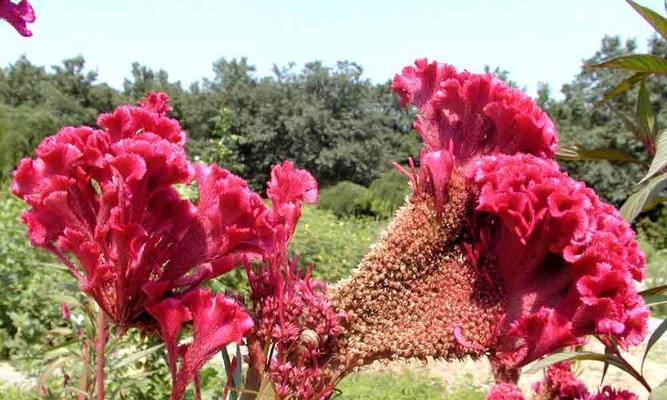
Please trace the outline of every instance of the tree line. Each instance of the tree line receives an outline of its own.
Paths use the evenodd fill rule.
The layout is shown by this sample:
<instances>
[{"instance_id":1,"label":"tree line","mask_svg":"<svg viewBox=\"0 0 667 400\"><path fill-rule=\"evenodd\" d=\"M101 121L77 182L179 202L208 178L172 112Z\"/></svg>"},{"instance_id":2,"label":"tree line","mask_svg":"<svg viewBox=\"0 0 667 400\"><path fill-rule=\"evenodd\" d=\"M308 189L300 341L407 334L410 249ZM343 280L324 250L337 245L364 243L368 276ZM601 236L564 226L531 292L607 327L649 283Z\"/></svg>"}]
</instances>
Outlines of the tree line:
<instances>
[{"instance_id":1,"label":"tree line","mask_svg":"<svg viewBox=\"0 0 667 400\"><path fill-rule=\"evenodd\" d=\"M291 159L314 174L323 187L342 181L350 181L367 186L391 167L391 161L403 161L419 149L418 136L411 130L411 110L400 109L390 88L390 81L375 83L364 77L361 66L347 61L328 66L312 61L298 70L293 63L283 67L275 66L269 76L259 76L247 59L221 59L213 63L212 78L203 78L187 87L171 79L166 71L152 69L138 63L131 64L131 75L120 90L98 81L96 72L87 70L84 58L78 55L50 68L33 64L25 56L0 69L0 178L7 178L20 159L30 154L42 138L67 125L94 125L98 114L109 111L121 104L135 102L150 90L164 91L172 98L173 114L189 134L188 150L193 157L220 164L244 176L258 189L265 183L270 166L283 159ZM596 106L594 102L622 79L621 74L607 70L583 70L562 88L563 98L555 98L547 85L541 85L536 99L558 124L561 143L578 145L585 148L620 148L645 160L640 147L632 138L619 115L633 110L636 94L630 91L614 99L610 106ZM571 174L595 187L604 198L619 205L643 171L641 165L627 164L620 168L606 161L577 161L564 165ZM603 39L599 50L583 63L594 63L617 55L633 53L637 50L636 41L609 36ZM667 84L658 79L650 82L652 104L660 122L667 99ZM649 51L655 54L667 55L667 43L655 36L649 43ZM486 68L512 84L504 70Z\"/></svg>"}]
</instances>

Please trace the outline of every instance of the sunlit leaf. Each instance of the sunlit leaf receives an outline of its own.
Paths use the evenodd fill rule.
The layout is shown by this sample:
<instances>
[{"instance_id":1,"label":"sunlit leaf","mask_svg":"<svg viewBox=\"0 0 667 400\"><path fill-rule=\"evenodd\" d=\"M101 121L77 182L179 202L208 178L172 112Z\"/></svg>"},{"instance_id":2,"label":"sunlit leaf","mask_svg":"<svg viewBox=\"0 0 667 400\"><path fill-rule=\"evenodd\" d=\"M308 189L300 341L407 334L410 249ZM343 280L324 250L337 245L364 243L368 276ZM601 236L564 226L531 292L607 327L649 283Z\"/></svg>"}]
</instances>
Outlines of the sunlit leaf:
<instances>
[{"instance_id":1,"label":"sunlit leaf","mask_svg":"<svg viewBox=\"0 0 667 400\"><path fill-rule=\"evenodd\" d=\"M64 303L71 306L80 306L80 301L73 296L64 294L53 294L48 297L51 299L55 302L60 303Z\"/></svg>"},{"instance_id":2,"label":"sunlit leaf","mask_svg":"<svg viewBox=\"0 0 667 400\"><path fill-rule=\"evenodd\" d=\"M659 205L665 202L667 202L667 196L656 196L645 204L643 210L642 208L642 212L646 212L650 211L654 209Z\"/></svg>"},{"instance_id":3,"label":"sunlit leaf","mask_svg":"<svg viewBox=\"0 0 667 400\"><path fill-rule=\"evenodd\" d=\"M620 210L622 215L627 222L632 222L635 218L643 209L646 203L650 201L660 193L667 185L667 173L664 173L649 180L641 189L630 196L623 205Z\"/></svg>"},{"instance_id":4,"label":"sunlit leaf","mask_svg":"<svg viewBox=\"0 0 667 400\"><path fill-rule=\"evenodd\" d=\"M536 373L555 363L566 361L583 360L594 360L603 362L609 360L609 356L604 354L595 353L586 351L582 351L580 352L564 352L552 354L538 361L534 362L527 367L526 372L527 374Z\"/></svg>"},{"instance_id":5,"label":"sunlit leaf","mask_svg":"<svg viewBox=\"0 0 667 400\"><path fill-rule=\"evenodd\" d=\"M644 297L648 296L657 295L665 293L667 293L667 285L663 285L659 286L643 290L643 291L639 292L640 295Z\"/></svg>"},{"instance_id":6,"label":"sunlit leaf","mask_svg":"<svg viewBox=\"0 0 667 400\"><path fill-rule=\"evenodd\" d=\"M642 6L631 0L626 1L654 28L656 32L660 34L663 38L667 39L667 20L659 14L652 10L646 7Z\"/></svg>"},{"instance_id":7,"label":"sunlit leaf","mask_svg":"<svg viewBox=\"0 0 667 400\"><path fill-rule=\"evenodd\" d=\"M667 295L653 295L651 296L644 296L644 300L647 306L655 306L667 303Z\"/></svg>"},{"instance_id":8,"label":"sunlit leaf","mask_svg":"<svg viewBox=\"0 0 667 400\"><path fill-rule=\"evenodd\" d=\"M611 90L605 94L603 98L597 101L595 104L597 106L604 104L628 90L637 83L643 80L651 74L639 72L632 75L626 79L621 82Z\"/></svg>"},{"instance_id":9,"label":"sunlit leaf","mask_svg":"<svg viewBox=\"0 0 667 400\"><path fill-rule=\"evenodd\" d=\"M618 150L606 148L594 149L582 149L575 145L570 146L564 146L560 147L556 155L560 159L569 161L588 160L602 160L637 163L643 163L642 161L628 154Z\"/></svg>"},{"instance_id":10,"label":"sunlit leaf","mask_svg":"<svg viewBox=\"0 0 667 400\"><path fill-rule=\"evenodd\" d=\"M616 57L598 64L590 65L586 66L586 68L602 68L617 69L636 72L640 72L650 74L667 74L667 60L657 56L645 54L641 54L637 55L632 55Z\"/></svg>"},{"instance_id":11,"label":"sunlit leaf","mask_svg":"<svg viewBox=\"0 0 667 400\"><path fill-rule=\"evenodd\" d=\"M665 379L658 386L653 389L649 396L649 400L667 400L667 379Z\"/></svg>"},{"instance_id":12,"label":"sunlit leaf","mask_svg":"<svg viewBox=\"0 0 667 400\"><path fill-rule=\"evenodd\" d=\"M655 155L650 165L649 170L639 183L643 183L664 169L667 165L667 131L663 131L658 137Z\"/></svg>"},{"instance_id":13,"label":"sunlit leaf","mask_svg":"<svg viewBox=\"0 0 667 400\"><path fill-rule=\"evenodd\" d=\"M56 358L61 357L68 354L72 354L72 350L65 346L68 344L63 344L62 346L47 352L42 355L42 360L45 361Z\"/></svg>"},{"instance_id":14,"label":"sunlit leaf","mask_svg":"<svg viewBox=\"0 0 667 400\"><path fill-rule=\"evenodd\" d=\"M163 347L163 344L159 344L144 350L137 352L133 353L114 364L110 366L111 370L119 369L138 361L154 353L158 350Z\"/></svg>"},{"instance_id":15,"label":"sunlit leaf","mask_svg":"<svg viewBox=\"0 0 667 400\"><path fill-rule=\"evenodd\" d=\"M61 336L70 336L74 335L72 329L63 327L58 327L51 329L46 333Z\"/></svg>"},{"instance_id":16,"label":"sunlit leaf","mask_svg":"<svg viewBox=\"0 0 667 400\"><path fill-rule=\"evenodd\" d=\"M528 365L526 373L536 373L552 364L564 361L598 361L612 365L622 370L630 375L640 382L644 387L650 388L645 379L622 359L615 355L611 354L603 354L586 351L580 351L576 352L565 352L552 354L540 360Z\"/></svg>"},{"instance_id":17,"label":"sunlit leaf","mask_svg":"<svg viewBox=\"0 0 667 400\"><path fill-rule=\"evenodd\" d=\"M642 359L641 369L643 375L644 364L648 354L651 349L657 342L667 330L667 318L661 322L661 323L655 330L648 340L645 352Z\"/></svg>"},{"instance_id":18,"label":"sunlit leaf","mask_svg":"<svg viewBox=\"0 0 667 400\"><path fill-rule=\"evenodd\" d=\"M62 357L55 360L47 366L43 373L39 376L37 383L38 388L44 385L49 378L60 368L67 362L73 358L71 357Z\"/></svg>"}]
</instances>

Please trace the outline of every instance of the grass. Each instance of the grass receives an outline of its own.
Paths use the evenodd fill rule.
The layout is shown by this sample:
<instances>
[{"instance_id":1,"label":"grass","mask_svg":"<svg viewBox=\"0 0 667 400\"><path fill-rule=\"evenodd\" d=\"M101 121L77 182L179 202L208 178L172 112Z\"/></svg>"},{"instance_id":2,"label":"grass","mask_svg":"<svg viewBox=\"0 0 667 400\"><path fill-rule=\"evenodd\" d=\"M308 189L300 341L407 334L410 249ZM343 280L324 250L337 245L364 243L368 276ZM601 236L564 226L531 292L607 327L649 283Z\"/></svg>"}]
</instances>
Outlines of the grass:
<instances>
[{"instance_id":1,"label":"grass","mask_svg":"<svg viewBox=\"0 0 667 400\"><path fill-rule=\"evenodd\" d=\"M354 374L344 378L337 387L339 392L335 400L406 400L410 399L431 400L484 400L486 391L472 383L472 377L467 377L462 381L447 387L438 379L406 369L398 373L390 372L366 372Z\"/></svg>"},{"instance_id":2,"label":"grass","mask_svg":"<svg viewBox=\"0 0 667 400\"><path fill-rule=\"evenodd\" d=\"M370 246L377 238L384 226L383 222L367 218L337 218L331 211L304 205L302 216L290 247L290 255L299 257L300 265L314 265L314 276L329 282L334 282L349 275L351 270L357 265Z\"/></svg>"}]
</instances>

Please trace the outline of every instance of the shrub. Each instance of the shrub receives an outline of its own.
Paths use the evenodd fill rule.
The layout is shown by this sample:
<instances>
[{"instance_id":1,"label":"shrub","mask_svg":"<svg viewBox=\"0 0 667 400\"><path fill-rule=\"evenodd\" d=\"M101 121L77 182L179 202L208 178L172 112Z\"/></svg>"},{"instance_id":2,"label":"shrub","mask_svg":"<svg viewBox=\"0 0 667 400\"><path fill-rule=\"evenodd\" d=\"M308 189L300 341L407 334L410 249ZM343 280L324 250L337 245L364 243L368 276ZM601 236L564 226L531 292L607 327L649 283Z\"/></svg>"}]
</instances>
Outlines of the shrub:
<instances>
[{"instance_id":1,"label":"shrub","mask_svg":"<svg viewBox=\"0 0 667 400\"><path fill-rule=\"evenodd\" d=\"M365 187L349 181L342 181L321 191L318 203L318 207L332 211L338 217L346 217L367 214L369 210L365 209L364 200L368 191Z\"/></svg>"},{"instance_id":2,"label":"shrub","mask_svg":"<svg viewBox=\"0 0 667 400\"><path fill-rule=\"evenodd\" d=\"M12 354L28 359L33 355L39 354L39 347L43 333L60 322L59 304L51 300L48 296L68 290L66 286L75 284L73 278L62 271L63 267L47 252L31 247L24 226L19 223L19 215L25 205L7 191L8 183L2 183L0 194L0 264L0 287L5 288L0 294L0 348L0 355L5 356Z\"/></svg>"},{"instance_id":3,"label":"shrub","mask_svg":"<svg viewBox=\"0 0 667 400\"><path fill-rule=\"evenodd\" d=\"M299 256L299 265L314 265L314 276L329 282L334 282L349 275L350 271L355 267L377 237L383 224L368 218L347 218L339 219L330 211L312 207L304 207L303 215L291 244L291 250L290 254Z\"/></svg>"},{"instance_id":4,"label":"shrub","mask_svg":"<svg viewBox=\"0 0 667 400\"><path fill-rule=\"evenodd\" d=\"M405 198L410 192L410 187L405 176L395 170L391 170L372 182L363 201L366 207L373 214L383 219L387 219L391 217L397 209L405 203Z\"/></svg>"},{"instance_id":5,"label":"shrub","mask_svg":"<svg viewBox=\"0 0 667 400\"><path fill-rule=\"evenodd\" d=\"M356 399L373 400L403 400L412 399L435 400L445 399L445 393L444 386L436 379L418 375L413 372L406 370L397 375L389 372L381 373L374 372L353 374L343 379L337 387L340 393L335 399L342 400L352 400Z\"/></svg>"}]
</instances>

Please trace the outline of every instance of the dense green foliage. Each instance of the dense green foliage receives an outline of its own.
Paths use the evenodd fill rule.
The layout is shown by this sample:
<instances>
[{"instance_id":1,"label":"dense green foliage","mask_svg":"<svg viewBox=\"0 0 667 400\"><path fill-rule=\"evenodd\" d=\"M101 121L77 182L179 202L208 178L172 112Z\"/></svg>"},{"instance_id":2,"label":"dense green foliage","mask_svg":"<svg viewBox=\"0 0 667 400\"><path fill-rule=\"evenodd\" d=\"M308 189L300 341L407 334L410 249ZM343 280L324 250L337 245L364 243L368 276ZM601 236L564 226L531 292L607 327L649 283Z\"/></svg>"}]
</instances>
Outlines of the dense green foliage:
<instances>
[{"instance_id":1,"label":"dense green foliage","mask_svg":"<svg viewBox=\"0 0 667 400\"><path fill-rule=\"evenodd\" d=\"M371 183L365 196L362 201L364 208L369 210L374 215L386 219L390 218L398 208L405 204L406 198L410 191L410 187L407 178L393 168Z\"/></svg>"},{"instance_id":2,"label":"dense green foliage","mask_svg":"<svg viewBox=\"0 0 667 400\"><path fill-rule=\"evenodd\" d=\"M416 375L415 373L406 370L399 374L391 373L368 373L354 374L347 377L337 386L341 393L336 399L345 400L404 400L413 399L436 400L445 400L445 390L443 384L435 379Z\"/></svg>"},{"instance_id":3,"label":"dense green foliage","mask_svg":"<svg viewBox=\"0 0 667 400\"><path fill-rule=\"evenodd\" d=\"M294 159L299 167L310 169L323 187L318 207L306 207L290 250L302 267L314 267L314 276L333 283L348 275L379 235L386 221L404 202L409 189L406 178L391 168L391 161L400 161L416 151L419 137L410 129L410 113L399 109L387 83L374 84L363 78L360 66L345 61L330 69L315 61L296 72L293 66L275 68L272 77L257 77L247 60L220 60L213 65L213 76L184 89L180 82L171 82L165 70L154 71L138 64L132 65L131 76L120 91L96 81L96 73L86 71L84 59L78 56L48 70L22 58L0 71L0 183L0 282L5 289L0 295L0 354L32 374L45 368L34 360L53 361L42 356L69 342L72 351L80 346L71 335L66 339L56 336L71 327L60 317L58 294L77 295L76 281L47 252L31 248L18 216L25 205L8 194L8 177L20 158L29 155L41 140L66 125L94 124L98 113L109 111L121 103L134 101L150 90L163 90L171 96L175 116L190 134L189 151L194 158L218 163L242 175L258 189L264 187L271 165L283 159ZM541 87L538 100L558 124L561 143L586 148L610 148L625 151L642 162L636 163L589 161L562 162L566 171L589 184L605 199L619 206L646 170L648 158L641 143L635 141L617 114L631 112L635 106L636 88L613 99L609 106L594 106L597 101L624 77L609 70L584 70L563 88L564 100L551 98L548 86ZM471 383L447 389L432 379L406 373L395 376L387 374L356 374L341 382L342 399L405 399L409 398L474 400L483 398L482 392ZM667 285L667 208L659 207L646 214L636 224L648 261L646 286ZM156 399L167 395L167 378L146 367L146 360L139 360L130 368L120 370L114 383L130 397L139 398L149 392ZM637 51L635 42L606 37L600 50L585 63L597 63L605 59ZM659 120L667 121L667 80L651 78L648 82L651 105ZM232 289L244 292L247 287L243 269L238 269L211 283L218 290ZM202 373L205 392L221 387L223 373L211 367ZM667 56L667 43L654 37L649 44L650 53ZM151 344L131 331L125 340L137 349L147 349ZM30 399L32 394L0 389L1 398ZM136 373L149 374L136 386L123 388L121 384ZM150 361L163 366L163 354L151 354ZM667 306L661 306L660 315L667 315Z\"/></svg>"},{"instance_id":4,"label":"dense green foliage","mask_svg":"<svg viewBox=\"0 0 667 400\"><path fill-rule=\"evenodd\" d=\"M329 210L334 213L337 217L347 217L366 214L370 211L365 208L365 201L368 189L361 185L348 181L342 181L332 186L322 189L317 204L318 208Z\"/></svg>"},{"instance_id":5,"label":"dense green foliage","mask_svg":"<svg viewBox=\"0 0 667 400\"><path fill-rule=\"evenodd\" d=\"M245 60L219 60L213 64L213 79L203 79L185 90L179 82L172 82L164 70L155 71L135 63L132 67L132 78L125 81L122 92L96 82L96 73L86 72L83 57L63 61L63 66L54 66L48 71L22 58L0 71L0 169L6 177L20 158L29 154L41 138L54 133L63 125L93 124L99 113L109 111L122 102L136 101L150 90L166 91L172 99L173 116L180 120L190 137L189 149L193 156L209 161L220 162L236 172L241 172L258 188L264 185L271 166L281 160L291 159L314 174L322 185L333 184L344 179L366 185L391 167L391 160L405 158L417 145L417 137L411 133L409 113L399 109L387 83L374 84L362 77L362 68L352 62L341 62L331 69L318 62L307 63L301 71L295 71L293 65L283 68L276 67L271 77L256 77L254 67Z\"/></svg>"},{"instance_id":6,"label":"dense green foliage","mask_svg":"<svg viewBox=\"0 0 667 400\"><path fill-rule=\"evenodd\" d=\"M335 282L348 275L368 250L369 246L376 240L383 225L381 222L366 218L338 218L329 211L313 207L305 207L294 238L291 243L290 251L291 255L299 257L299 264L307 267L312 265L314 276L329 282Z\"/></svg>"},{"instance_id":7,"label":"dense green foliage","mask_svg":"<svg viewBox=\"0 0 667 400\"><path fill-rule=\"evenodd\" d=\"M58 303L51 300L49 296L54 293L75 290L71 286L75 281L48 253L31 247L25 231L25 226L19 222L19 213L24 207L23 202L11 196L5 188L0 193L0 264L0 284L3 289L0 299L0 355L5 357L11 355L16 358L30 358L38 354L43 348L42 336L45 331L61 324Z\"/></svg>"},{"instance_id":8,"label":"dense green foliage","mask_svg":"<svg viewBox=\"0 0 667 400\"><path fill-rule=\"evenodd\" d=\"M413 399L436 400L484 400L487 391L473 383L471 378L467 377L462 381L451 386L445 387L442 381L405 369L399 373L391 372L364 372L351 375L342 380L338 387L340 394L334 399L343 400L373 400L377 399L404 400Z\"/></svg>"}]
</instances>

